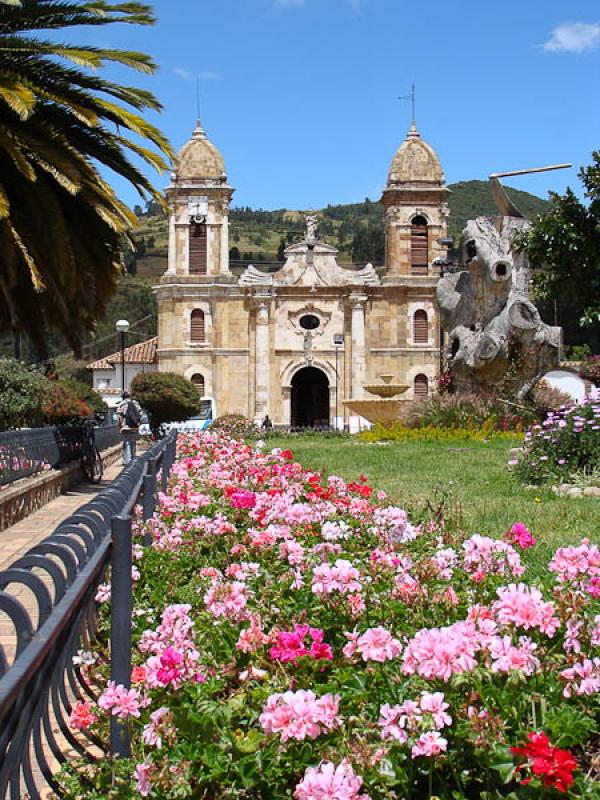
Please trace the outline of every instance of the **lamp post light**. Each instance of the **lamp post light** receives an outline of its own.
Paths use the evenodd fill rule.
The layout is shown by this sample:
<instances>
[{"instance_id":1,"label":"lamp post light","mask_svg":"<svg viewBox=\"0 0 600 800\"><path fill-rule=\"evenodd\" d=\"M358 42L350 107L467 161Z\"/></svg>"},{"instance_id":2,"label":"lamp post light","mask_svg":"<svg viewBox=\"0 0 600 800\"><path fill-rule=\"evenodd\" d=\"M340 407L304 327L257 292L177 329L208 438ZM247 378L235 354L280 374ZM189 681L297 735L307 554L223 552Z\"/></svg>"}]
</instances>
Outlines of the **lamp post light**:
<instances>
[{"instance_id":1,"label":"lamp post light","mask_svg":"<svg viewBox=\"0 0 600 800\"><path fill-rule=\"evenodd\" d=\"M121 364L121 384L122 392L126 391L125 376L125 337L130 327L130 323L126 320L123 319L116 322L116 329L120 336Z\"/></svg>"},{"instance_id":2,"label":"lamp post light","mask_svg":"<svg viewBox=\"0 0 600 800\"><path fill-rule=\"evenodd\" d=\"M334 334L334 345L336 357L336 376L335 399L335 421L334 428L337 432L339 428L339 383L340 379L339 364L339 359L340 347L343 346L344 339L342 334Z\"/></svg>"}]
</instances>

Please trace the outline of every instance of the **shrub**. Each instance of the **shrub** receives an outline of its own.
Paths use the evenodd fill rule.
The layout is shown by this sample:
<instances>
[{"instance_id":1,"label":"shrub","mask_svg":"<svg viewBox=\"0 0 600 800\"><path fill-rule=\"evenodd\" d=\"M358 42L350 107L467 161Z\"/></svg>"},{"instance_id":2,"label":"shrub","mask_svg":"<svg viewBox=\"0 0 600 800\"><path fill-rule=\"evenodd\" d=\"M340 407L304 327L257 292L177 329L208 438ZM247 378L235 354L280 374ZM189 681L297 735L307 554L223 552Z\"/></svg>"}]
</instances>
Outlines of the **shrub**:
<instances>
[{"instance_id":1,"label":"shrub","mask_svg":"<svg viewBox=\"0 0 600 800\"><path fill-rule=\"evenodd\" d=\"M91 409L92 413L105 413L107 409L107 405L102 399L99 393L86 383L75 379L65 379L61 383L66 386Z\"/></svg>"},{"instance_id":2,"label":"shrub","mask_svg":"<svg viewBox=\"0 0 600 800\"><path fill-rule=\"evenodd\" d=\"M600 355L594 355L580 366L579 373L582 378L589 381L597 386L600 386Z\"/></svg>"},{"instance_id":3,"label":"shrub","mask_svg":"<svg viewBox=\"0 0 600 800\"><path fill-rule=\"evenodd\" d=\"M568 348L566 355L566 359L570 361L586 361L592 356L592 352L588 344L581 345L576 345Z\"/></svg>"},{"instance_id":4,"label":"shrub","mask_svg":"<svg viewBox=\"0 0 600 800\"><path fill-rule=\"evenodd\" d=\"M557 410L564 406L572 405L573 398L567 393L553 387L542 379L534 388L532 392L532 399L537 408Z\"/></svg>"},{"instance_id":5,"label":"shrub","mask_svg":"<svg viewBox=\"0 0 600 800\"><path fill-rule=\"evenodd\" d=\"M406 426L413 428L430 427L444 429L479 430L485 425L490 430L522 432L536 418L534 409L516 409L494 397L475 395L456 395L445 394L434 396L423 402L414 404L406 416Z\"/></svg>"},{"instance_id":6,"label":"shrub","mask_svg":"<svg viewBox=\"0 0 600 800\"><path fill-rule=\"evenodd\" d=\"M27 368L17 360L10 358L0 358L0 430L21 427L32 427L41 424L42 418L41 404L49 385L48 379L39 371Z\"/></svg>"},{"instance_id":7,"label":"shrub","mask_svg":"<svg viewBox=\"0 0 600 800\"><path fill-rule=\"evenodd\" d=\"M42 403L42 413L46 424L59 424L83 417L89 417L92 413L92 408L79 395L72 387L69 382L57 381L49 381Z\"/></svg>"},{"instance_id":8,"label":"shrub","mask_svg":"<svg viewBox=\"0 0 600 800\"><path fill-rule=\"evenodd\" d=\"M256 424L241 414L227 414L216 418L210 425L210 430L218 431L224 435L244 439L250 437L254 437L259 434L259 430Z\"/></svg>"},{"instance_id":9,"label":"shrub","mask_svg":"<svg viewBox=\"0 0 600 800\"><path fill-rule=\"evenodd\" d=\"M559 411L549 413L544 421L531 427L526 434L522 457L517 461L510 462L517 474L525 483L534 484L565 482L574 473L586 470L594 470L600 466L600 392L596 391L580 404L574 404Z\"/></svg>"},{"instance_id":10,"label":"shrub","mask_svg":"<svg viewBox=\"0 0 600 800\"><path fill-rule=\"evenodd\" d=\"M481 442L492 438L505 437L510 440L514 439L514 433L495 430L489 419L479 428L440 428L431 426L416 428L408 428L398 423L388 427L378 424L370 430L361 432L358 438L362 441L369 443L384 442L438 442L471 441Z\"/></svg>"},{"instance_id":11,"label":"shrub","mask_svg":"<svg viewBox=\"0 0 600 800\"><path fill-rule=\"evenodd\" d=\"M163 373L142 373L137 375L132 382L131 389L132 394L150 415L152 428L157 428L163 423L179 421L183 421L198 413L200 409L200 398L197 390L193 383L184 377L174 373L165 372Z\"/></svg>"}]
</instances>

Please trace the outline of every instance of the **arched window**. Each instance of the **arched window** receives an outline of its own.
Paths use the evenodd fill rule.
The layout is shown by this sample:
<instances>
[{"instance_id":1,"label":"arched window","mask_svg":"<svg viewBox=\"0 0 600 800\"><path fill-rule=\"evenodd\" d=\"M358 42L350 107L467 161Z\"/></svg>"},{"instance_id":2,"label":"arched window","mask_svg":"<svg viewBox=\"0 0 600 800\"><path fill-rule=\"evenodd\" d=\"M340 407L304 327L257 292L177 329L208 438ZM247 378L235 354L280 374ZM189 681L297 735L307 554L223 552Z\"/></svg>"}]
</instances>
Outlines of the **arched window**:
<instances>
[{"instance_id":1,"label":"arched window","mask_svg":"<svg viewBox=\"0 0 600 800\"><path fill-rule=\"evenodd\" d=\"M413 218L411 228L411 273L415 275L427 275L428 271L428 228L426 219L420 215Z\"/></svg>"},{"instance_id":2,"label":"arched window","mask_svg":"<svg viewBox=\"0 0 600 800\"><path fill-rule=\"evenodd\" d=\"M189 274L194 275L207 275L207 227L204 222L198 223L193 222L190 224L189 239Z\"/></svg>"},{"instance_id":3,"label":"arched window","mask_svg":"<svg viewBox=\"0 0 600 800\"><path fill-rule=\"evenodd\" d=\"M413 320L413 343L418 344L427 344L429 339L428 332L428 316L426 310L419 309L414 313Z\"/></svg>"},{"instance_id":4,"label":"arched window","mask_svg":"<svg viewBox=\"0 0 600 800\"><path fill-rule=\"evenodd\" d=\"M197 373L191 376L191 381L197 389L200 398L204 397L205 391L205 381L203 375L199 373Z\"/></svg>"},{"instance_id":5,"label":"arched window","mask_svg":"<svg viewBox=\"0 0 600 800\"><path fill-rule=\"evenodd\" d=\"M190 338L192 342L205 342L205 317L204 312L200 309L194 309L191 314L190 329Z\"/></svg>"},{"instance_id":6,"label":"arched window","mask_svg":"<svg viewBox=\"0 0 600 800\"><path fill-rule=\"evenodd\" d=\"M413 390L413 394L415 399L419 400L427 398L429 393L429 385L427 376L423 374L418 374L414 379Z\"/></svg>"}]
</instances>

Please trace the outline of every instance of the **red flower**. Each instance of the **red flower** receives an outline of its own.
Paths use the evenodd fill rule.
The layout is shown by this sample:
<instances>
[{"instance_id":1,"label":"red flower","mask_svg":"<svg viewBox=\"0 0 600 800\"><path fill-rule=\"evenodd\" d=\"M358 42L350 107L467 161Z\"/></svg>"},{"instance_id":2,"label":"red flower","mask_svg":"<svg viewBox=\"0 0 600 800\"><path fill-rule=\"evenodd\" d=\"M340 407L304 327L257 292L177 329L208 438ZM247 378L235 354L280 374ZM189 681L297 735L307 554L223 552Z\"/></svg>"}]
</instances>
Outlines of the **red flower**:
<instances>
[{"instance_id":1,"label":"red flower","mask_svg":"<svg viewBox=\"0 0 600 800\"><path fill-rule=\"evenodd\" d=\"M577 767L576 761L568 750L560 749L552 745L547 735L543 731L539 733L533 732L528 734L529 742L522 747L511 747L511 751L514 755L521 756L525 759L525 763L520 764L518 768L519 771L529 768L534 776L541 778L544 786L555 788L561 792L566 792L573 781L573 772ZM532 775L520 781L524 784L528 784L532 779Z\"/></svg>"},{"instance_id":2,"label":"red flower","mask_svg":"<svg viewBox=\"0 0 600 800\"><path fill-rule=\"evenodd\" d=\"M141 666L136 666L132 669L131 678L132 683L144 683L146 676L146 672L145 667Z\"/></svg>"},{"instance_id":3,"label":"red flower","mask_svg":"<svg viewBox=\"0 0 600 800\"><path fill-rule=\"evenodd\" d=\"M280 455L284 458L288 460L293 460L293 455L291 450L287 449L281 451Z\"/></svg>"}]
</instances>

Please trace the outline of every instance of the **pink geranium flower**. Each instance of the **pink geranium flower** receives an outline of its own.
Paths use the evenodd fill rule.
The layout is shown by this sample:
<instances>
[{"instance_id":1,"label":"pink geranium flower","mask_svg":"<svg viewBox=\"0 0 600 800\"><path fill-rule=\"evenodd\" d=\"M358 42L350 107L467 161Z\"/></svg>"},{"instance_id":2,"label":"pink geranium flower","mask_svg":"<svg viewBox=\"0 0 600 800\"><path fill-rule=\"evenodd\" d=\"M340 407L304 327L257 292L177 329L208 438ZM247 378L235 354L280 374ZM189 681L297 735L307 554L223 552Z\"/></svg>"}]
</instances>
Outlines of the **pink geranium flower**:
<instances>
[{"instance_id":1,"label":"pink geranium flower","mask_svg":"<svg viewBox=\"0 0 600 800\"><path fill-rule=\"evenodd\" d=\"M97 721L98 717L93 713L92 708L89 702L78 702L74 707L69 717L69 726L75 730L87 730L93 723Z\"/></svg>"},{"instance_id":2,"label":"pink geranium flower","mask_svg":"<svg viewBox=\"0 0 600 800\"><path fill-rule=\"evenodd\" d=\"M446 739L437 731L430 731L424 733L420 736L412 747L411 753L413 759L420 756L433 757L441 753L446 752L448 743Z\"/></svg>"},{"instance_id":3,"label":"pink geranium flower","mask_svg":"<svg viewBox=\"0 0 600 800\"><path fill-rule=\"evenodd\" d=\"M536 544L536 540L523 522L518 522L513 524L511 528L505 533L505 539L512 544L516 545L522 549L527 549L532 547Z\"/></svg>"},{"instance_id":4,"label":"pink geranium flower","mask_svg":"<svg viewBox=\"0 0 600 800\"><path fill-rule=\"evenodd\" d=\"M274 694L270 696L259 720L265 733L280 734L283 744L290 739L301 741L307 738L315 739L322 733L330 731L340 726L342 721L339 715L339 695L324 694L320 699L311 691L300 690L296 692L289 691L283 694Z\"/></svg>"},{"instance_id":5,"label":"pink geranium flower","mask_svg":"<svg viewBox=\"0 0 600 800\"><path fill-rule=\"evenodd\" d=\"M346 637L350 640L343 649L343 652L346 657L351 657L356 653L362 656L363 661L374 661L382 663L387 660L398 657L402 651L402 644L396 639L381 625L376 628L370 628L362 635L345 633Z\"/></svg>"},{"instance_id":6,"label":"pink geranium flower","mask_svg":"<svg viewBox=\"0 0 600 800\"><path fill-rule=\"evenodd\" d=\"M323 641L324 634L321 629L311 628L307 625L300 625L296 624L293 632L279 632L276 643L270 650L270 655L273 660L278 660L284 663L292 662L297 663L298 657L309 656L316 660L332 660L333 652L330 645ZM307 635L311 641L309 648L305 642Z\"/></svg>"},{"instance_id":7,"label":"pink geranium flower","mask_svg":"<svg viewBox=\"0 0 600 800\"><path fill-rule=\"evenodd\" d=\"M355 800L360 797L364 800L368 800L368 796L359 794L363 781L362 777L355 774L351 765L344 761L337 766L330 762L324 762L318 767L311 767L306 770L303 780L297 785L294 794L295 800Z\"/></svg>"}]
</instances>

